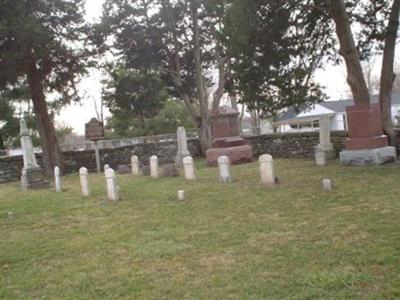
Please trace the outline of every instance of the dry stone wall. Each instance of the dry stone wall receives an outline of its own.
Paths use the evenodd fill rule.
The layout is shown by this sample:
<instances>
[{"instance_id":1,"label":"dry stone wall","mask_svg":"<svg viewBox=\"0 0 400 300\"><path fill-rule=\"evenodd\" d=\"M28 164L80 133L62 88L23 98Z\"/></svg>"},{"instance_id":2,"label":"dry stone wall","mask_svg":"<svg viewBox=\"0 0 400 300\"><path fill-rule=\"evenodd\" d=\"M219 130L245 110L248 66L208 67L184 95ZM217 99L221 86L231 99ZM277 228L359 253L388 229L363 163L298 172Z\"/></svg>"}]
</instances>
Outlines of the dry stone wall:
<instances>
[{"instance_id":1,"label":"dry stone wall","mask_svg":"<svg viewBox=\"0 0 400 300\"><path fill-rule=\"evenodd\" d=\"M252 145L254 156L257 157L264 154L269 154L276 158L314 158L315 148L319 142L319 132L306 132L304 133L296 133L274 134L256 136L245 138ZM331 133L331 140L337 155L340 151L344 149L344 143L347 136L346 132L339 131Z\"/></svg>"},{"instance_id":2,"label":"dry stone wall","mask_svg":"<svg viewBox=\"0 0 400 300\"><path fill-rule=\"evenodd\" d=\"M131 160L132 155L137 155L141 163L148 166L150 157L154 155L158 156L161 165L165 164L174 163L177 150L177 145L175 141L166 141L168 142L148 143L138 144L124 147L109 149L100 149L101 166L107 164L112 168L116 169L120 165L129 165ZM70 151L62 152L65 173L78 173L81 167L85 167L91 172L96 171L95 151L91 150L83 151ZM23 160L22 156L13 156L11 157L5 156L0 158L0 183L19 180L23 164ZM188 146L191 156L200 156L200 145L198 139L188 139ZM41 166L42 160L41 154L36 154L37 161Z\"/></svg>"},{"instance_id":3,"label":"dry stone wall","mask_svg":"<svg viewBox=\"0 0 400 300\"><path fill-rule=\"evenodd\" d=\"M319 142L319 132L308 132L306 133L296 133L274 134L264 135L244 138L252 145L255 159L264 154L269 154L276 158L313 158L315 149ZM145 165L149 165L149 160L152 155L156 155L159 159L160 165L174 163L176 154L178 150L176 141L166 141L168 142L146 143L110 149L101 149L100 154L102 167L107 164L112 168L117 169L118 165L130 165L131 155L137 155L141 163ZM92 172L96 170L95 154L93 150L75 151L63 152L64 168L66 173L77 173L81 167L85 167ZM0 183L19 180L23 163L22 156L16 156L12 157L0 157ZM331 132L331 140L336 154L338 155L340 151L344 149L344 144L347 134L346 132ZM188 147L192 157L197 157L201 155L200 142L196 139L188 139ZM397 132L397 147L400 151L400 132ZM41 155L36 155L39 164L42 163Z\"/></svg>"}]
</instances>

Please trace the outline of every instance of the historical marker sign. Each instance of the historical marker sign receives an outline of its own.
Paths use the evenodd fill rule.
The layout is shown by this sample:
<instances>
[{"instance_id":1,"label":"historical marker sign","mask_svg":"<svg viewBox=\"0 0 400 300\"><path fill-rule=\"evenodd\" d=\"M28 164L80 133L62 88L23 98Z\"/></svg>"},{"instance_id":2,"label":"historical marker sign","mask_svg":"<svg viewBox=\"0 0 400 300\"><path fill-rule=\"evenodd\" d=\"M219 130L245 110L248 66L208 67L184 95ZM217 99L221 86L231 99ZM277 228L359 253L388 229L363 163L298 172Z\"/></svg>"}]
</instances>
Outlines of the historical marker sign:
<instances>
[{"instance_id":1,"label":"historical marker sign","mask_svg":"<svg viewBox=\"0 0 400 300\"><path fill-rule=\"evenodd\" d=\"M92 118L89 123L86 123L85 126L85 138L88 140L94 141L98 141L104 139L104 128L103 123L99 121L95 118Z\"/></svg>"}]
</instances>

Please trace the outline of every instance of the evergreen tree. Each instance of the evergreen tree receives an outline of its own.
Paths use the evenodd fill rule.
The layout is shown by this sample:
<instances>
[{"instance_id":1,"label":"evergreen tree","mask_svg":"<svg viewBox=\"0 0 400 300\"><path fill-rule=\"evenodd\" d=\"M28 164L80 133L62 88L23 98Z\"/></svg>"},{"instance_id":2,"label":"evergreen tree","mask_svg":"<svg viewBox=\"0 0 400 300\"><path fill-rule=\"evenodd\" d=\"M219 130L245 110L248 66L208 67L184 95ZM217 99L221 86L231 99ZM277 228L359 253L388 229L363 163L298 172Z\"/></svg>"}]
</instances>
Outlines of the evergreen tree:
<instances>
[{"instance_id":1,"label":"evergreen tree","mask_svg":"<svg viewBox=\"0 0 400 300\"><path fill-rule=\"evenodd\" d=\"M51 92L56 92L60 97L61 102L66 103L76 98L75 84L77 79L77 75L83 73L88 63L88 49L85 45L86 37L89 32L84 24L83 17L84 12L83 5L85 0L54 0L50 1L44 0L0 0L0 90L16 84L22 80L26 82L32 101L43 152L45 172L52 176L54 165L62 166L61 158L54 127L48 111L47 95Z\"/></svg>"}]
</instances>

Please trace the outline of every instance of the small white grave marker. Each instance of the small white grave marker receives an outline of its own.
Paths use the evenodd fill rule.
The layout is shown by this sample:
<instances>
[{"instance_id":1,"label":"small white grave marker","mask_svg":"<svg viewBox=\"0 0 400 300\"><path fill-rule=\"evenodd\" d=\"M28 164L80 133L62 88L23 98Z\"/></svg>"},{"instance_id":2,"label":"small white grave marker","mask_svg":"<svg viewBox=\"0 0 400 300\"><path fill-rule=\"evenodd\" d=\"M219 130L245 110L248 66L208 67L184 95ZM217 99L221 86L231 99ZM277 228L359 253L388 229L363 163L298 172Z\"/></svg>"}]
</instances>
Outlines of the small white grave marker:
<instances>
[{"instance_id":1,"label":"small white grave marker","mask_svg":"<svg viewBox=\"0 0 400 300\"><path fill-rule=\"evenodd\" d=\"M272 186L276 184L276 179L274 169L274 162L272 156L267 154L266 154L259 156L259 161L260 167L259 165L260 170L261 182L263 185Z\"/></svg>"},{"instance_id":2,"label":"small white grave marker","mask_svg":"<svg viewBox=\"0 0 400 300\"><path fill-rule=\"evenodd\" d=\"M183 158L183 162L184 172L186 180L195 180L196 178L195 173L195 169L193 159L191 156L187 156Z\"/></svg>"},{"instance_id":3,"label":"small white grave marker","mask_svg":"<svg viewBox=\"0 0 400 300\"><path fill-rule=\"evenodd\" d=\"M323 179L322 184L324 190L327 191L331 191L332 189L332 181L329 179Z\"/></svg>"},{"instance_id":4,"label":"small white grave marker","mask_svg":"<svg viewBox=\"0 0 400 300\"><path fill-rule=\"evenodd\" d=\"M135 155L134 154L131 158L131 165L132 175L134 176L138 176L140 175L140 171L139 160L137 156Z\"/></svg>"},{"instance_id":5,"label":"small white grave marker","mask_svg":"<svg viewBox=\"0 0 400 300\"><path fill-rule=\"evenodd\" d=\"M110 168L108 164L105 164L104 167L104 171L105 171Z\"/></svg>"},{"instance_id":6,"label":"small white grave marker","mask_svg":"<svg viewBox=\"0 0 400 300\"><path fill-rule=\"evenodd\" d=\"M89 184L88 171L85 167L81 167L79 171L81 188L82 195L85 197L90 197L91 193Z\"/></svg>"},{"instance_id":7,"label":"small white grave marker","mask_svg":"<svg viewBox=\"0 0 400 300\"><path fill-rule=\"evenodd\" d=\"M159 161L157 156L154 155L150 157L150 176L155 179L158 179L159 177Z\"/></svg>"},{"instance_id":8,"label":"small white grave marker","mask_svg":"<svg viewBox=\"0 0 400 300\"><path fill-rule=\"evenodd\" d=\"M113 169L112 168L108 168L105 172L106 182L108 199L111 201L118 201L119 199L119 192L118 194L119 189L117 185L117 183L115 173Z\"/></svg>"},{"instance_id":9,"label":"small white grave marker","mask_svg":"<svg viewBox=\"0 0 400 300\"><path fill-rule=\"evenodd\" d=\"M185 193L184 190L179 190L178 193L178 200L183 201L186 199Z\"/></svg>"},{"instance_id":10,"label":"small white grave marker","mask_svg":"<svg viewBox=\"0 0 400 300\"><path fill-rule=\"evenodd\" d=\"M225 183L231 183L232 181L231 175L230 172L230 162L228 157L226 156L220 156L217 161L218 161L219 173L220 182Z\"/></svg>"},{"instance_id":11,"label":"small white grave marker","mask_svg":"<svg viewBox=\"0 0 400 300\"><path fill-rule=\"evenodd\" d=\"M57 193L61 193L62 191L61 173L60 169L57 165L54 169L55 188L55 190Z\"/></svg>"},{"instance_id":12,"label":"small white grave marker","mask_svg":"<svg viewBox=\"0 0 400 300\"><path fill-rule=\"evenodd\" d=\"M326 152L317 150L315 154L316 167L317 166L326 166L327 162L327 154Z\"/></svg>"}]
</instances>

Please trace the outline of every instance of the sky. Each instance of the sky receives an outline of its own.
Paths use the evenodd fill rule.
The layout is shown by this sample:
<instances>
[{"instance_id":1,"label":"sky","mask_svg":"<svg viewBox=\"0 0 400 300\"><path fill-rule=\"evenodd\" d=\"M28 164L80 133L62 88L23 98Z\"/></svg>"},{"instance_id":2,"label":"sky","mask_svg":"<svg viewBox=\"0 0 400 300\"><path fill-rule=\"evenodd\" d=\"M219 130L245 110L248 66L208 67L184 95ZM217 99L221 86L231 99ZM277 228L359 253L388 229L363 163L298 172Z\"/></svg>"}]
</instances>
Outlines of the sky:
<instances>
[{"instance_id":1,"label":"sky","mask_svg":"<svg viewBox=\"0 0 400 300\"><path fill-rule=\"evenodd\" d=\"M91 70L87 76L83 78L79 86L79 90L84 99L79 104L72 104L62 109L56 119L57 125L65 125L73 127L75 133L80 134L84 134L84 126L92 117L96 117L95 102L99 108L100 107L101 99L101 82L102 76L100 70ZM349 88L346 82L346 73L343 65L338 66L326 65L323 70L318 70L315 74L316 81L326 87L324 91L328 96L330 100L336 100L347 99L349 92ZM86 0L86 19L92 23L102 15L102 6L105 0ZM105 116L109 115L108 111L105 109Z\"/></svg>"},{"instance_id":2,"label":"sky","mask_svg":"<svg viewBox=\"0 0 400 300\"><path fill-rule=\"evenodd\" d=\"M100 107L101 99L101 78L102 80L101 72L97 70L91 70L88 75L81 81L78 88L81 95L84 95L84 99L80 103L72 104L62 109L56 119L56 123L59 125L65 125L73 127L75 133L84 134L84 127L85 123L89 122L91 118L96 117L95 102L99 108ZM86 0L86 20L92 22L99 18L102 13L102 6L105 0Z\"/></svg>"}]
</instances>

